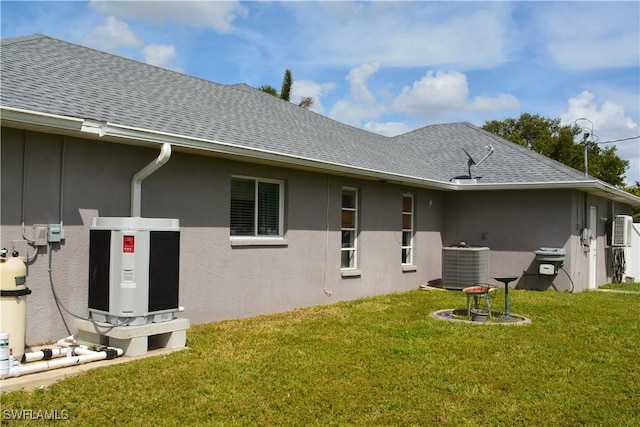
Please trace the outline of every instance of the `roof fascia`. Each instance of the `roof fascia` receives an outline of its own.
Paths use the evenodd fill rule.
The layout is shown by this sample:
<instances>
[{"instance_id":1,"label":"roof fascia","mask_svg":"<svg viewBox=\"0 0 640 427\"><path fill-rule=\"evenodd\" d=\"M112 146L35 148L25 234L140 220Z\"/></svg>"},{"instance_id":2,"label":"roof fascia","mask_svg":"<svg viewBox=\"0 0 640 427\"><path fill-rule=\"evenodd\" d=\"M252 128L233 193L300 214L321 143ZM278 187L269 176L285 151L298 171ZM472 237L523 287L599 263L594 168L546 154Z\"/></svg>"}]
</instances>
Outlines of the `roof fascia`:
<instances>
[{"instance_id":1,"label":"roof fascia","mask_svg":"<svg viewBox=\"0 0 640 427\"><path fill-rule=\"evenodd\" d=\"M80 131L85 120L73 117L63 116L8 107L0 106L0 117L2 121L14 122L32 127L46 129L53 128L68 131Z\"/></svg>"},{"instance_id":2,"label":"roof fascia","mask_svg":"<svg viewBox=\"0 0 640 427\"><path fill-rule=\"evenodd\" d=\"M582 191L620 202L629 204L634 207L640 207L640 197L634 195L597 179L590 180L570 181L542 182L516 183L486 184L459 184L455 190L467 191L512 190L559 189L573 189Z\"/></svg>"}]
</instances>

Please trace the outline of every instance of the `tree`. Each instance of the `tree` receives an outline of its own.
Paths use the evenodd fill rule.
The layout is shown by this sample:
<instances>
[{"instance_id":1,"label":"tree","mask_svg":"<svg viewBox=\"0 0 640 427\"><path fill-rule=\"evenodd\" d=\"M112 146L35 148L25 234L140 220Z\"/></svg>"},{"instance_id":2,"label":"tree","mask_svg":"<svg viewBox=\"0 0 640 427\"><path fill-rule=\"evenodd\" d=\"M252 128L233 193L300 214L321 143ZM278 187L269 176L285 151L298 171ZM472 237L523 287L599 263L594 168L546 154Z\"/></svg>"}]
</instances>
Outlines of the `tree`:
<instances>
[{"instance_id":1,"label":"tree","mask_svg":"<svg viewBox=\"0 0 640 427\"><path fill-rule=\"evenodd\" d=\"M639 197L640 197L640 182L636 181L635 186L629 186L625 188L625 192L626 191ZM640 208L633 208L632 213L635 222L640 222L640 217L636 216L640 214Z\"/></svg>"},{"instance_id":2,"label":"tree","mask_svg":"<svg viewBox=\"0 0 640 427\"><path fill-rule=\"evenodd\" d=\"M264 92L277 97L281 99L286 101L290 101L291 94L293 82L292 74L290 70L286 68L284 75L282 84L280 92L277 91L276 88L270 85L264 85L259 87L258 89ZM303 97L298 105L306 109L310 108L313 104L313 97Z\"/></svg>"},{"instance_id":3,"label":"tree","mask_svg":"<svg viewBox=\"0 0 640 427\"><path fill-rule=\"evenodd\" d=\"M612 146L602 149L594 142L588 140L590 135L582 133L582 129L576 125L562 125L560 119L551 119L537 115L524 113L518 118L508 118L502 121L494 120L486 122L483 129L551 158L580 171L584 171L584 148L586 143L588 163L588 173L592 176L618 187L623 187L625 174L629 166L629 162L616 155L616 147ZM581 137L577 143L576 138Z\"/></svg>"}]
</instances>

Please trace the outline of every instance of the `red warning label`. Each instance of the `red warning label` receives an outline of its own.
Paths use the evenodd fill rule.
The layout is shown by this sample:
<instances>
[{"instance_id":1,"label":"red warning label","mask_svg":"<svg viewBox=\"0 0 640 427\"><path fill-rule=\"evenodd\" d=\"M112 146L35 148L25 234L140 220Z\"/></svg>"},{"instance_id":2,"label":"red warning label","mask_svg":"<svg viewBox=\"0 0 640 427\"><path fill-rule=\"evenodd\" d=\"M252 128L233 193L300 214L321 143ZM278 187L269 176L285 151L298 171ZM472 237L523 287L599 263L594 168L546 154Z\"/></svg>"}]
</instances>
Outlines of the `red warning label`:
<instances>
[{"instance_id":1,"label":"red warning label","mask_svg":"<svg viewBox=\"0 0 640 427\"><path fill-rule=\"evenodd\" d=\"M135 247L135 237L133 236L123 236L123 253L134 253Z\"/></svg>"}]
</instances>

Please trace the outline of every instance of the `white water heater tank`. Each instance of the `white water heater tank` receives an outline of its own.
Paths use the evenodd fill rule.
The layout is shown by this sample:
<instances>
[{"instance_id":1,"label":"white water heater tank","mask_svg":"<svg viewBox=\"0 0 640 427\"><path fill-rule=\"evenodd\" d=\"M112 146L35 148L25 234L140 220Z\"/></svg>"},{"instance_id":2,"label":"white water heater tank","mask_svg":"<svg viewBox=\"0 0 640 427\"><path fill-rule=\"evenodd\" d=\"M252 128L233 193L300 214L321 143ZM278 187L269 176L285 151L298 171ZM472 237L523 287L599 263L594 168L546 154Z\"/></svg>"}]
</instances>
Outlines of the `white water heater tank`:
<instances>
[{"instance_id":1,"label":"white water heater tank","mask_svg":"<svg viewBox=\"0 0 640 427\"><path fill-rule=\"evenodd\" d=\"M178 219L127 217L97 217L92 220L90 232L89 275L89 311L93 320L118 326L123 325L137 325L173 320L178 311L180 226Z\"/></svg>"}]
</instances>

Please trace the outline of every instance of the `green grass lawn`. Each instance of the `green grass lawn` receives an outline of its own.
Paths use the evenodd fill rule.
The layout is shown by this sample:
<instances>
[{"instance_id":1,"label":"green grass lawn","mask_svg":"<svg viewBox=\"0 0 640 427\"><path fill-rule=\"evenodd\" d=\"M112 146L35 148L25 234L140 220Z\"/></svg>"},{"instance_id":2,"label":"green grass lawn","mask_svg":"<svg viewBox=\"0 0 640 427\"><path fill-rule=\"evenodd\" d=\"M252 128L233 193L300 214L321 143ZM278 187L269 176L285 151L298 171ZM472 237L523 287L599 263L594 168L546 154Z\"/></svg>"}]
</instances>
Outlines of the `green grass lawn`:
<instances>
[{"instance_id":1,"label":"green grass lawn","mask_svg":"<svg viewBox=\"0 0 640 427\"><path fill-rule=\"evenodd\" d=\"M61 424L88 426L260 425L273 426L339 425L564 426L640 426L640 294L585 292L578 294L516 290L510 292L511 312L531 318L532 323L525 326L486 325L448 322L429 317L434 310L466 307L463 293L450 291L415 291L293 311L288 313L193 326L188 332L188 350L165 355L88 371L43 390L2 394L2 425L26 425L30 422L7 420L7 410L65 410L70 419ZM497 290L493 307L501 311L504 296Z\"/></svg>"}]
</instances>

